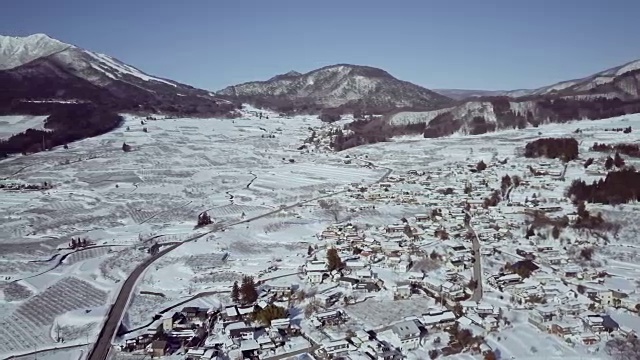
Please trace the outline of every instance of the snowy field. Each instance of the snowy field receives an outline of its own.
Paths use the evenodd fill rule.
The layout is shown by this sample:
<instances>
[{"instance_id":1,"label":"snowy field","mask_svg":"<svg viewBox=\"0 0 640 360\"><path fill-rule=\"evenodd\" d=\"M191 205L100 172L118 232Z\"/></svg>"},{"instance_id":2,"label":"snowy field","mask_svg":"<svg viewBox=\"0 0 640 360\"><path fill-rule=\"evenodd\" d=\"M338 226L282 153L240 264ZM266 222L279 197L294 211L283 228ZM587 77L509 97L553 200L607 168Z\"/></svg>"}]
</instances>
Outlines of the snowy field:
<instances>
[{"instance_id":1,"label":"snowy field","mask_svg":"<svg viewBox=\"0 0 640 360\"><path fill-rule=\"evenodd\" d=\"M12 115L10 116L0 116L0 139L6 139L14 135L25 131L28 129L33 129L44 130L44 122L47 116L18 115Z\"/></svg>"},{"instance_id":2,"label":"snowy field","mask_svg":"<svg viewBox=\"0 0 640 360\"><path fill-rule=\"evenodd\" d=\"M27 192L0 191L0 349L0 356L28 353L37 349L56 347L57 332L65 336L65 344L84 345L99 332L104 313L122 281L148 256L145 246L153 242L161 244L181 242L199 232L193 228L198 214L205 210L219 223L232 224L341 189L351 183L375 183L390 169L399 175L411 169L427 170L448 164L512 158L526 142L549 136L575 136L581 143L581 157L602 157L587 150L595 142L637 142L640 138L640 116L635 115L605 120L546 125L535 128L472 136L431 139L404 136L391 142L358 147L336 154L297 151L311 128L323 126L315 117L259 119L250 115L236 120L204 119L177 119L149 121L143 126L139 117L127 116L125 125L106 135L70 144L70 148L17 157L0 162L0 177L8 182L53 183L52 190ZM227 291L232 283L248 273L268 284L305 286L298 273L307 258L307 246L319 244L316 235L335 220L313 202L281 211L216 232L184 244L154 263L139 281L138 289L162 293L164 298L135 294L125 320L131 326L144 325L157 311L199 292ZM348 314L369 327L380 327L422 311L433 303L418 297L402 301L372 299L347 307ZM417 206L385 204L372 209L368 205L336 196L340 202L353 209L347 219L370 226L386 225L422 210ZM530 328L516 327L507 339L499 341L504 357L574 356L571 349L543 336L537 352L517 341L537 337ZM609 250L610 263L622 273L631 269L638 275L639 240L628 230ZM87 237L93 244L103 246L72 253L66 248L71 236ZM569 167L565 181L557 187L564 190L575 176L586 178L580 162ZM365 168L357 160L346 166L344 156L369 160L377 167ZM605 132L604 128L633 126L633 133ZM621 207L617 216L631 222L627 208ZM125 154L121 149L124 141L134 150ZM628 275L627 287L635 276ZM583 133L573 134L578 127Z\"/></svg>"},{"instance_id":3,"label":"snowy field","mask_svg":"<svg viewBox=\"0 0 640 360\"><path fill-rule=\"evenodd\" d=\"M338 157L299 152L297 148L308 135L308 127L322 125L315 117L259 119L249 114L244 119L176 119L141 122L141 118L127 116L124 125L108 134L70 144L69 149L60 148L27 156L15 156L0 163L0 179L8 183L53 184L55 188L44 191L0 191L0 311L0 355L25 353L56 345L54 326L65 337L65 344L85 343L96 335L102 320L99 309L110 301L121 282L148 255L141 240L162 243L179 242L193 236L197 215L206 209L216 222L231 223L277 210L281 206L312 199L354 182L373 183L386 173L386 169L369 169L358 164L344 165ZM271 261L279 260L282 271L295 274L304 259L295 255L306 253L305 236L310 239L329 219L303 207L273 215L186 245L158 262L157 268L141 281L141 287L166 293L167 297L162 303L139 296L133 300L135 312L129 319L136 325L150 318L146 312L191 292L227 288L246 273L269 277L265 270ZM41 126L45 117L1 117L2 131L10 134ZM98 247L71 253L65 249L72 236L86 238ZM125 141L134 150L125 154L121 149ZM77 286L79 293L68 293L68 283ZM296 211L306 212L306 219ZM220 261L223 254L229 261Z\"/></svg>"}]
</instances>

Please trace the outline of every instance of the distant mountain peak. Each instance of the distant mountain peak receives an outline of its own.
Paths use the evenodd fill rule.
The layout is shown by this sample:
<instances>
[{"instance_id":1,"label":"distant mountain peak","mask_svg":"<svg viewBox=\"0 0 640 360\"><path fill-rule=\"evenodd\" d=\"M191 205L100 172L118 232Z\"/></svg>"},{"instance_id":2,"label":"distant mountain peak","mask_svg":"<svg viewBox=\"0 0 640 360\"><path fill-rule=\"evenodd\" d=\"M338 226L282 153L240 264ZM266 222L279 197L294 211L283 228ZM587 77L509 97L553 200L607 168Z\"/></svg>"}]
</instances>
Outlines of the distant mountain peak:
<instances>
[{"instance_id":1,"label":"distant mountain peak","mask_svg":"<svg viewBox=\"0 0 640 360\"><path fill-rule=\"evenodd\" d=\"M45 34L40 33L22 37L0 35L0 70L4 70L14 68L25 64L40 58L51 55L69 48L73 46L52 38Z\"/></svg>"},{"instance_id":2,"label":"distant mountain peak","mask_svg":"<svg viewBox=\"0 0 640 360\"><path fill-rule=\"evenodd\" d=\"M308 109L336 108L341 107L347 109L364 108L368 109L389 110L406 107L426 109L439 107L451 103L451 99L427 89L411 83L397 79L387 72L381 69L369 66L346 64L335 64L316 69L303 74L296 72L278 75L265 81L254 81L228 87L219 91L218 94L237 97L242 100L269 107L278 104L277 108L283 107L294 111Z\"/></svg>"},{"instance_id":3,"label":"distant mountain peak","mask_svg":"<svg viewBox=\"0 0 640 360\"><path fill-rule=\"evenodd\" d=\"M0 93L7 95L0 98L0 109L32 101L65 101L70 100L93 103L119 110L146 112L166 111L171 113L210 114L225 114L234 110L234 104L210 92L151 75L110 56L77 47L52 38L45 34L39 33L23 37L9 36L0 36Z\"/></svg>"}]
</instances>

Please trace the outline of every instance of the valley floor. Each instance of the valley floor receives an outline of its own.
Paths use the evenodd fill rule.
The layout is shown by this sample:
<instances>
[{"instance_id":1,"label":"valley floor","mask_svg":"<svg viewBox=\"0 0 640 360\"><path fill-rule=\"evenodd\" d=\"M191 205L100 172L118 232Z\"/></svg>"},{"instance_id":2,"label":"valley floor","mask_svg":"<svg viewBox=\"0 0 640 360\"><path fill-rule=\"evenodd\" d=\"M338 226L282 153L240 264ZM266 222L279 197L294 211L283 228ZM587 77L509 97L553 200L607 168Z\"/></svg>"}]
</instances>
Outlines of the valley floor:
<instances>
[{"instance_id":1,"label":"valley floor","mask_svg":"<svg viewBox=\"0 0 640 360\"><path fill-rule=\"evenodd\" d=\"M278 118L273 114L261 119L247 111L246 117L234 120L206 119L178 119L148 120L127 115L124 126L108 134L70 144L69 148L10 158L0 163L1 183L52 184L52 189L33 191L0 190L0 357L39 351L43 349L92 343L103 325L106 312L130 272L148 256L153 244L164 246L184 240L205 231L194 227L198 215L205 211L221 226L272 212L269 216L229 227L183 245L155 262L138 282L123 322L128 329L144 328L158 311L170 308L202 292L217 293L194 301L205 307L219 307L230 302L228 292L231 284L247 273L271 284L304 283L299 273L307 260L308 245L318 245L317 235L337 219L331 213L304 201L339 192L334 198L352 210L341 219L377 227L396 223L403 217L426 211L423 204L384 205L376 206L346 198L340 193L351 184L372 185L390 174L404 174L413 169L429 171L445 168L463 168L482 160L488 163L506 158L515 159L526 142L542 137L575 135L584 151L594 142L637 142L640 137L640 116L560 124L474 136L433 139L402 137L391 142L358 147L339 153L297 150L313 128L325 126L313 117ZM533 356L573 356L580 353L522 323L510 329L503 340L493 340L501 351L518 359ZM617 268L629 280L640 278L637 255L640 245L632 233L623 232L619 241L607 250L613 273ZM352 307L351 316L375 328L411 313L382 314L387 303L365 302ZM587 178L579 162L568 168L566 177L545 195L559 197L574 177ZM88 248L70 249L71 237L88 239ZM602 131L606 128L633 126L632 134ZM80 347L65 352L76 358L87 349ZM276 213L279 207L301 203L296 207ZM381 274L392 283L398 274ZM633 208L603 209L628 213ZM123 142L133 147L129 153L122 150ZM515 191L515 198L529 195ZM50 357L62 356L62 349ZM416 303L415 310L427 305ZM582 134L572 133L580 127Z\"/></svg>"}]
</instances>

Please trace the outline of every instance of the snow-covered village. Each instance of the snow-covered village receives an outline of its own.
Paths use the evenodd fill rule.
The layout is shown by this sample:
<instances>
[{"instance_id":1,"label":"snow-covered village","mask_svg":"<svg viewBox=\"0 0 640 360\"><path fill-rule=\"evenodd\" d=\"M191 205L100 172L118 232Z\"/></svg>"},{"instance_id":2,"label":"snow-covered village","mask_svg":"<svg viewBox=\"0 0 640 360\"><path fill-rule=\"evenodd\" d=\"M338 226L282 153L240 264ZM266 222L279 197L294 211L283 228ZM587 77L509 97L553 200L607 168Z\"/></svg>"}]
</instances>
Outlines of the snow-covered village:
<instances>
[{"instance_id":1,"label":"snow-covered village","mask_svg":"<svg viewBox=\"0 0 640 360\"><path fill-rule=\"evenodd\" d=\"M354 118L327 123L311 116L285 116L245 106L241 118L201 121L196 133L193 119L144 119L128 115L124 126L108 134L76 142L67 148L7 159L2 165L2 263L0 354L17 358L80 359L110 325L114 332L109 359L535 359L600 359L615 351L628 351L640 329L637 201L605 204L583 199L575 184L580 179L590 183L638 165L638 158L594 144L637 144L640 117L633 115L468 136L455 136L426 140L412 135L332 153L328 148L335 130ZM545 139L574 139L578 153L539 157L536 151L551 153ZM11 239L29 239L19 246ZM129 151L118 148L125 141Z\"/></svg>"},{"instance_id":2,"label":"snow-covered village","mask_svg":"<svg viewBox=\"0 0 640 360\"><path fill-rule=\"evenodd\" d=\"M210 1L27 1L12 1L0 11L0 360L640 360L640 53L638 48L640 1L559 1L547 4L528 1Z\"/></svg>"}]
</instances>

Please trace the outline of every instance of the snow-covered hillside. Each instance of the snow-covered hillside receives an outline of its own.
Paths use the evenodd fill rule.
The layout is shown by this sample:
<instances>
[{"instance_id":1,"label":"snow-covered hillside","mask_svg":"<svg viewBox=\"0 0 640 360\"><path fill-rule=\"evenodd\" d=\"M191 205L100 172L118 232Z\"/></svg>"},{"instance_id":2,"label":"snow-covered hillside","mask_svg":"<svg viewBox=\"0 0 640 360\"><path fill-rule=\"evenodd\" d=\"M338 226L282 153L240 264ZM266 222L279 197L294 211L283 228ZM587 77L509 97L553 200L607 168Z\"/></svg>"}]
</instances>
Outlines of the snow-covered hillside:
<instances>
[{"instance_id":1,"label":"snow-covered hillside","mask_svg":"<svg viewBox=\"0 0 640 360\"><path fill-rule=\"evenodd\" d=\"M141 71L114 58L107 55L86 50L67 44L43 34L35 34L24 37L0 36L0 70L6 70L18 67L38 59L49 57L56 60L73 74L100 85L105 82L97 80L106 76L115 80L123 80L130 76L140 80L161 82L175 87L176 83L148 75Z\"/></svg>"},{"instance_id":2,"label":"snow-covered hillside","mask_svg":"<svg viewBox=\"0 0 640 360\"><path fill-rule=\"evenodd\" d=\"M11 109L6 113L39 113L25 103L45 100L89 102L122 111L146 111L152 113L162 112L175 114L182 113L211 116L230 114L234 109L234 105L222 97L210 92L148 74L111 56L91 51L56 40L42 34L38 34L25 37L14 37L0 36L0 93L6 94L0 100L0 109ZM33 110L27 111L27 106Z\"/></svg>"},{"instance_id":3,"label":"snow-covered hillside","mask_svg":"<svg viewBox=\"0 0 640 360\"><path fill-rule=\"evenodd\" d=\"M583 93L591 91L603 96L618 95L626 95L637 96L639 91L637 83L631 84L623 84L620 86L601 88L606 85L629 82L626 78L638 78L635 74L640 68L640 60L636 60L631 62L602 71L592 75L577 79L563 81L539 88L532 89L500 90L493 91L485 90L445 89L437 89L434 91L451 98L459 100L477 97L502 96L506 96L515 98L527 96L538 96L556 94L566 96L584 95ZM617 90L623 94L618 94Z\"/></svg>"},{"instance_id":4,"label":"snow-covered hillside","mask_svg":"<svg viewBox=\"0 0 640 360\"><path fill-rule=\"evenodd\" d=\"M337 107L342 105L360 103L375 107L408 107L435 108L452 102L448 98L432 91L408 82L398 80L383 70L371 67L342 64L324 67L304 74L292 72L274 77L266 81L256 81L228 87L217 92L222 95L245 97L270 98L302 99L321 107Z\"/></svg>"},{"instance_id":5,"label":"snow-covered hillside","mask_svg":"<svg viewBox=\"0 0 640 360\"><path fill-rule=\"evenodd\" d=\"M72 47L73 46L51 38L44 34L34 34L29 36L23 37L4 36L0 35L0 70L4 70L23 65L39 58L48 56Z\"/></svg>"}]
</instances>

